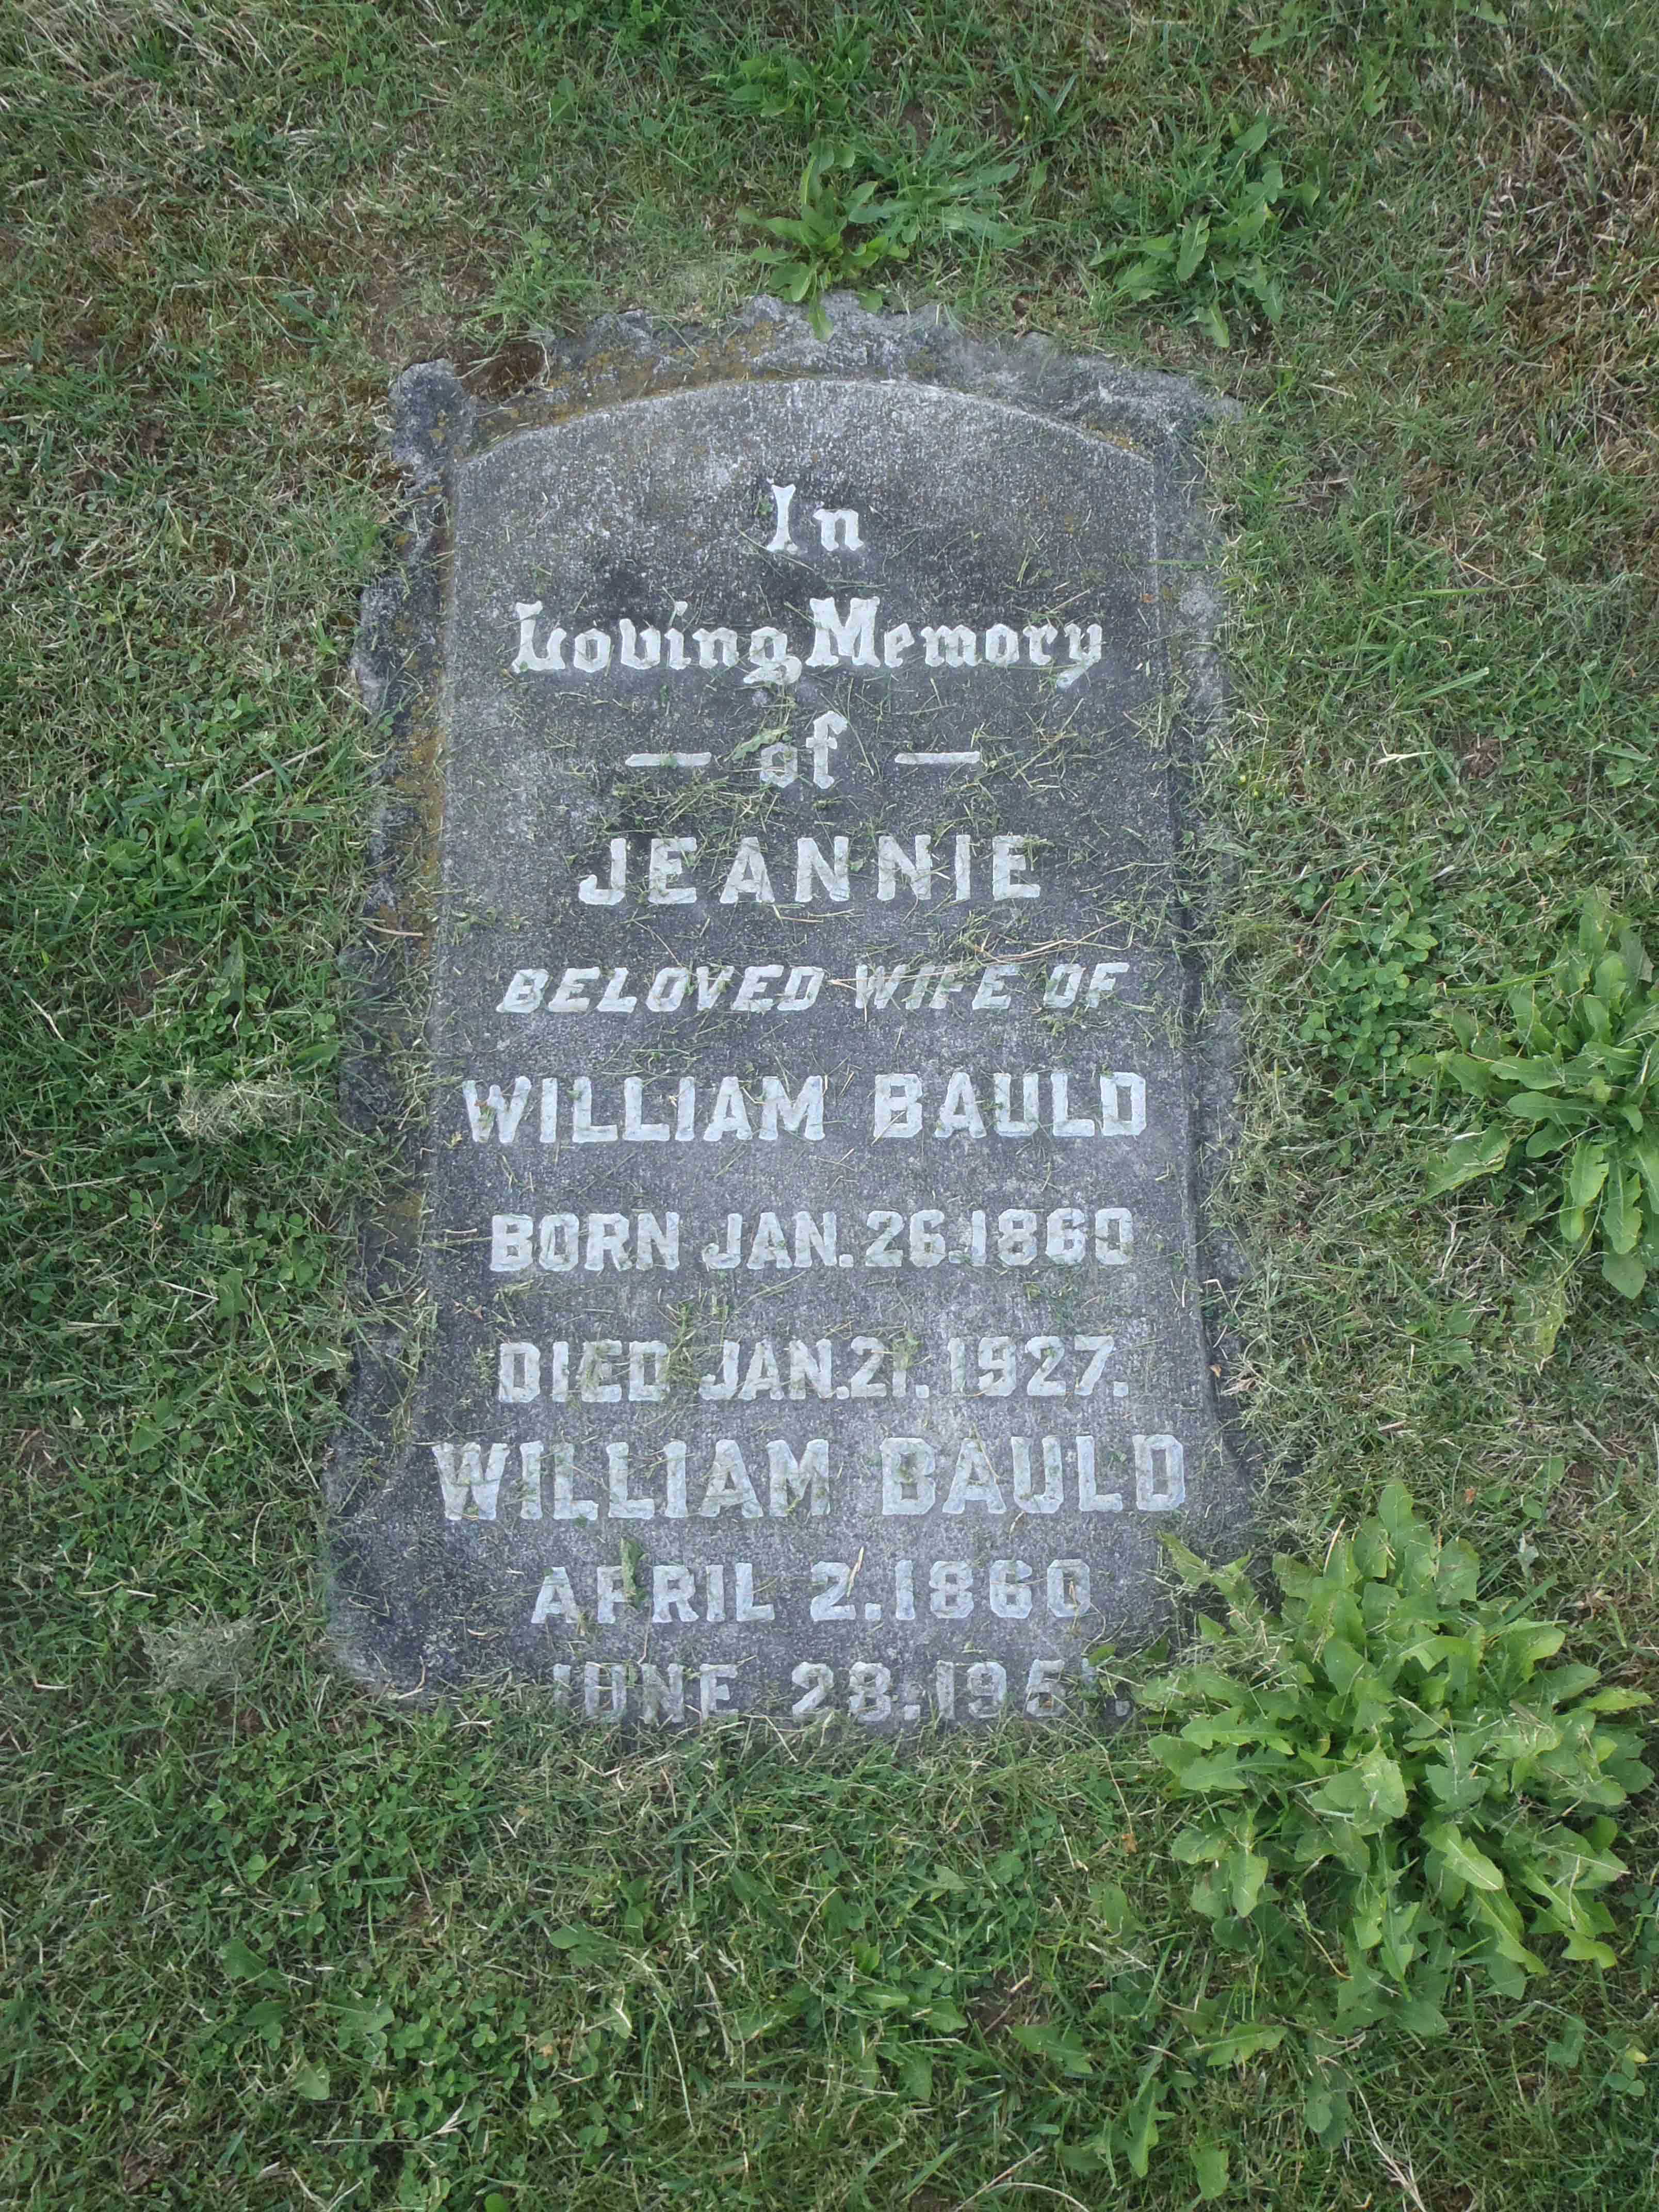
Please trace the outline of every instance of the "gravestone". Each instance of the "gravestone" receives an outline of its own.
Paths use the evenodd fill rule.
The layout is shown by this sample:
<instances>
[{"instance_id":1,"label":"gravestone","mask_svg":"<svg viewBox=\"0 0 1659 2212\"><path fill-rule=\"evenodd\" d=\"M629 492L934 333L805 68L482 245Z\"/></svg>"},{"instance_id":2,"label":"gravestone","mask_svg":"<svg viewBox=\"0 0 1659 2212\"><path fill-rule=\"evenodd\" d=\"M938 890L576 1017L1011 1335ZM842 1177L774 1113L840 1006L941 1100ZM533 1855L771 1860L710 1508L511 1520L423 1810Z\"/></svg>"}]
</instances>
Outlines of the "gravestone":
<instances>
[{"instance_id":1,"label":"gravestone","mask_svg":"<svg viewBox=\"0 0 1659 2212\"><path fill-rule=\"evenodd\" d=\"M370 1272L417 1275L415 1325L370 1342L335 1474L333 1620L351 1664L401 1688L507 1674L544 1681L590 1719L659 1724L753 1711L795 1719L837 1711L876 1728L1053 1716L1090 1688L1091 1650L1142 1631L1156 1609L1161 1530L1206 1547L1237 1528L1243 1487L1220 1424L1202 1316L1200 1165L1216 1089L1184 946L1187 764L1218 698L1192 446L1203 404L1186 386L1030 344L1003 351L837 302L832 337L766 301L718 339L611 322L512 404L477 408L444 365L411 370L397 386L397 454L413 480L403 569L368 598L359 670L394 732L362 982L372 1034L350 1081L361 1110L386 1119L404 1082L417 1202L382 1217Z\"/></svg>"}]
</instances>

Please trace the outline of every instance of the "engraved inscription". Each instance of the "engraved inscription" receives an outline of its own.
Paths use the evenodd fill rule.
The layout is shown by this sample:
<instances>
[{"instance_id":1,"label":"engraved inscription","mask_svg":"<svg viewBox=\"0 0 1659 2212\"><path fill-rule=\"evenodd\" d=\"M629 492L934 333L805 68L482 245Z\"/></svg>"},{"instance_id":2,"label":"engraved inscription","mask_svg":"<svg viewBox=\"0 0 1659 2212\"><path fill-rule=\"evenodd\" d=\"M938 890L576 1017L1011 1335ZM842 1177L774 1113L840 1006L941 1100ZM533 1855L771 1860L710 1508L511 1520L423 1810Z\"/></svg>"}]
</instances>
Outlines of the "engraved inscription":
<instances>
[{"instance_id":1,"label":"engraved inscription","mask_svg":"<svg viewBox=\"0 0 1659 2212\"><path fill-rule=\"evenodd\" d=\"M481 1667L537 1677L585 1721L680 1727L746 1711L875 1728L1050 1719L1095 1689L1094 1652L1150 1612L1161 1529L1203 1505L1227 1474L1194 1295L1189 1000L1175 933L1176 840L1169 745L1156 732L1165 672L1154 465L1132 442L904 380L793 377L538 416L533 406L446 462L453 505L423 1268L433 1323L383 1498L420 1601L382 1600L392 1671L447 1680Z\"/></svg>"}]
</instances>

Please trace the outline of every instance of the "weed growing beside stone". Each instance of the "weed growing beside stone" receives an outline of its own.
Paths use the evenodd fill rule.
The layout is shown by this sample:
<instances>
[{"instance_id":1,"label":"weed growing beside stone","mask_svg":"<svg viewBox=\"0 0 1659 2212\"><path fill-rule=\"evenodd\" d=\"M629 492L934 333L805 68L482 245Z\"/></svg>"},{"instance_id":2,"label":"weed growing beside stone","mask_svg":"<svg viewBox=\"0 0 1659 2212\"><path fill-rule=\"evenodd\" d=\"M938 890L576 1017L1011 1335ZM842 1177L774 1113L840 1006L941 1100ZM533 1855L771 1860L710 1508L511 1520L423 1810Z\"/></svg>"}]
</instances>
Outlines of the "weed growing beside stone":
<instances>
[{"instance_id":1,"label":"weed growing beside stone","mask_svg":"<svg viewBox=\"0 0 1659 2212\"><path fill-rule=\"evenodd\" d=\"M1659 1194L1659 993L1654 989L1652 963L1634 930L1618 927L1604 898L1589 894L1574 943L1540 982L1520 981L1508 993L1505 1024L1486 1022L1468 1008L1452 1016L1462 1049L1434 1055L1432 1070L1489 1110L1486 1126L1453 1135L1426 1186L1436 1195L1488 1177L1522 1184L1523 1220L1554 1227L1570 1267L1599 1246L1602 1279L1623 1297L1638 1299L1659 1255L1653 1225Z\"/></svg>"},{"instance_id":2,"label":"weed growing beside stone","mask_svg":"<svg viewBox=\"0 0 1659 2212\"><path fill-rule=\"evenodd\" d=\"M1462 1979L1484 1974L1504 1996L1520 2000L1559 1938L1566 1958L1613 1967L1616 1923L1601 1894L1629 1869L1613 1852L1618 1810L1652 1783L1635 1731L1611 1719L1645 1705L1644 1692L1601 1686L1591 1666L1545 1667L1566 1640L1562 1626L1531 1617L1523 1602L1481 1601L1477 1557L1466 1544L1439 1544L1417 1518L1404 1486L1393 1482L1352 1538L1334 1537L1322 1564L1276 1559L1281 1609L1264 1608L1241 1565L1211 1570L1173 1538L1170 1547L1187 1590L1224 1598L1226 1622L1200 1616L1197 1644L1137 1693L1141 1708L1180 1728L1146 1746L1197 1816L1175 1835L1173 1857L1201 1870L1190 1893L1194 1910L1213 1922L1250 1926L1262 1945L1262 1989L1287 1980L1276 1948L1304 1940L1341 1960L1324 2007L1317 1996L1297 2025L1334 2049L1349 2035L1389 2020L1424 2038L1449 2033L1445 2006Z\"/></svg>"}]
</instances>

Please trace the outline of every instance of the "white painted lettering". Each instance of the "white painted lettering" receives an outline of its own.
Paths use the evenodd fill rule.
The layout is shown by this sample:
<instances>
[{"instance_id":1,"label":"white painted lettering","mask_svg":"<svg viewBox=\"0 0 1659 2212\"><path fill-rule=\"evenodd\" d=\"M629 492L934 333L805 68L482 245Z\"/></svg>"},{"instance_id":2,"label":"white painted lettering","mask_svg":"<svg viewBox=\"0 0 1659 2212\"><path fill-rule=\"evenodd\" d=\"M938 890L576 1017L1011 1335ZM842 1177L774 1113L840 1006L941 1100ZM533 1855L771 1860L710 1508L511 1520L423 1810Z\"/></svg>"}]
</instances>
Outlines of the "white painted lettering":
<instances>
[{"instance_id":1,"label":"white painted lettering","mask_svg":"<svg viewBox=\"0 0 1659 2212\"><path fill-rule=\"evenodd\" d=\"M661 654L661 639L659 632L654 628L647 628L636 633L635 626L628 618L621 618L618 623L621 664L626 668L637 671L654 670L659 665Z\"/></svg>"},{"instance_id":2,"label":"white painted lettering","mask_svg":"<svg viewBox=\"0 0 1659 2212\"><path fill-rule=\"evenodd\" d=\"M773 1439L769 1445L769 1506L773 1518L789 1518L805 1498L809 1516L822 1517L830 1511L828 1439L817 1437L808 1442L799 1459L785 1439Z\"/></svg>"},{"instance_id":3,"label":"white painted lettering","mask_svg":"<svg viewBox=\"0 0 1659 2212\"><path fill-rule=\"evenodd\" d=\"M790 968L782 993L776 1003L779 1012L804 1012L815 1004L819 995L824 978L824 970L820 967L798 967Z\"/></svg>"},{"instance_id":4,"label":"white painted lettering","mask_svg":"<svg viewBox=\"0 0 1659 2212\"><path fill-rule=\"evenodd\" d=\"M455 1443L434 1443L429 1446L437 1468L446 1518L455 1522L468 1516L488 1522L495 1521L499 1493L509 1448L506 1443L490 1443L486 1462L483 1445L475 1440L460 1444L459 1462Z\"/></svg>"},{"instance_id":5,"label":"white painted lettering","mask_svg":"<svg viewBox=\"0 0 1659 2212\"><path fill-rule=\"evenodd\" d=\"M775 1608L769 1602L756 1602L753 1569L751 1563L740 1561L735 1564L733 1617L738 1623L755 1622L768 1623L775 1620Z\"/></svg>"},{"instance_id":6,"label":"white painted lettering","mask_svg":"<svg viewBox=\"0 0 1659 2212\"><path fill-rule=\"evenodd\" d=\"M849 866L849 839L838 836L832 840L832 857L827 861L815 839L803 838L797 839L795 903L808 903L815 897L817 886L820 884L831 902L846 903L850 898Z\"/></svg>"},{"instance_id":7,"label":"white painted lettering","mask_svg":"<svg viewBox=\"0 0 1659 2212\"><path fill-rule=\"evenodd\" d=\"M581 988L584 984L597 981L602 972L598 967L591 968L568 968L562 971L559 984L547 1003L548 1012L564 1013L586 1012L592 1010L591 1002Z\"/></svg>"},{"instance_id":8,"label":"white painted lettering","mask_svg":"<svg viewBox=\"0 0 1659 2212\"><path fill-rule=\"evenodd\" d=\"M699 1668L699 1708L702 1717L706 1720L716 1717L729 1705L732 1686L738 1670L732 1666L705 1663Z\"/></svg>"},{"instance_id":9,"label":"white painted lettering","mask_svg":"<svg viewBox=\"0 0 1659 2212\"><path fill-rule=\"evenodd\" d=\"M538 969L520 969L515 972L495 1010L501 1012L525 1013L534 1012L539 1009L549 978L549 971Z\"/></svg>"},{"instance_id":10,"label":"white painted lettering","mask_svg":"<svg viewBox=\"0 0 1659 2212\"><path fill-rule=\"evenodd\" d=\"M597 876L591 874L584 878L578 885L578 896L583 902L593 905L614 905L621 901L625 888L627 870L627 845L624 838L612 838L609 843L609 860L610 875L608 883L601 884Z\"/></svg>"},{"instance_id":11,"label":"white painted lettering","mask_svg":"<svg viewBox=\"0 0 1659 2212\"><path fill-rule=\"evenodd\" d=\"M757 841L750 836L740 838L738 849L720 895L720 904L734 905L739 898L749 898L757 902L774 903L775 896L767 866Z\"/></svg>"},{"instance_id":12,"label":"white painted lettering","mask_svg":"<svg viewBox=\"0 0 1659 2212\"><path fill-rule=\"evenodd\" d=\"M733 668L738 663L738 641L736 634L730 628L718 627L714 629L696 630L692 635L698 649L700 668L707 672L719 667Z\"/></svg>"},{"instance_id":13,"label":"white painted lettering","mask_svg":"<svg viewBox=\"0 0 1659 2212\"><path fill-rule=\"evenodd\" d=\"M617 1141L618 1131L615 1123L596 1123L592 1118L592 1083L590 1078L578 1077L571 1081L572 1112L571 1138L574 1144L610 1144Z\"/></svg>"},{"instance_id":14,"label":"white painted lettering","mask_svg":"<svg viewBox=\"0 0 1659 2212\"><path fill-rule=\"evenodd\" d=\"M820 506L812 511L819 526L821 544L825 553L842 549L856 551L863 550L860 527L860 519L858 511L848 509L831 510Z\"/></svg>"},{"instance_id":15,"label":"white painted lettering","mask_svg":"<svg viewBox=\"0 0 1659 2212\"><path fill-rule=\"evenodd\" d=\"M999 900L1032 899L1040 896L1041 886L1036 883L1019 880L1028 873L1027 840L1012 836L1000 836L993 837L993 898Z\"/></svg>"},{"instance_id":16,"label":"white painted lettering","mask_svg":"<svg viewBox=\"0 0 1659 2212\"><path fill-rule=\"evenodd\" d=\"M878 899L888 902L896 896L898 875L903 874L918 902L931 900L933 866L931 839L924 835L914 837L912 855L908 858L896 838L884 833L878 836Z\"/></svg>"},{"instance_id":17,"label":"white painted lettering","mask_svg":"<svg viewBox=\"0 0 1659 2212\"><path fill-rule=\"evenodd\" d=\"M543 613L543 602L539 601L516 604L514 611L519 625L518 651L510 668L513 673L558 670L563 667L562 651L567 634L562 629L550 628L544 649L538 651L534 643L535 620Z\"/></svg>"},{"instance_id":18,"label":"white painted lettering","mask_svg":"<svg viewBox=\"0 0 1659 2212\"><path fill-rule=\"evenodd\" d=\"M1084 642L1082 625L1069 622L1065 627L1073 664L1055 678L1057 689L1069 689L1091 667L1100 661L1103 651L1103 631L1099 623L1087 625L1087 643Z\"/></svg>"},{"instance_id":19,"label":"white painted lettering","mask_svg":"<svg viewBox=\"0 0 1659 2212\"><path fill-rule=\"evenodd\" d=\"M623 1088L624 1109L622 1140L630 1142L669 1142L672 1132L666 1121L650 1121L643 1119L643 1082L638 1078L624 1079Z\"/></svg>"},{"instance_id":20,"label":"white painted lettering","mask_svg":"<svg viewBox=\"0 0 1659 2212\"><path fill-rule=\"evenodd\" d=\"M1185 1501L1184 1454L1180 1440L1169 1434L1138 1435L1133 1437L1137 1507L1146 1511L1172 1511Z\"/></svg>"},{"instance_id":21,"label":"white painted lettering","mask_svg":"<svg viewBox=\"0 0 1659 2212\"><path fill-rule=\"evenodd\" d=\"M878 1073L874 1079L873 1139L913 1137L920 1132L921 1081L918 1076L907 1073Z\"/></svg>"},{"instance_id":22,"label":"white painted lettering","mask_svg":"<svg viewBox=\"0 0 1659 2212\"><path fill-rule=\"evenodd\" d=\"M546 1574L542 1583L531 1618L532 1626L541 1626L551 1619L566 1622L574 1632L580 1626L580 1612L568 1571L562 1567L556 1567Z\"/></svg>"},{"instance_id":23,"label":"white painted lettering","mask_svg":"<svg viewBox=\"0 0 1659 2212\"><path fill-rule=\"evenodd\" d=\"M785 971L781 964L766 964L748 967L732 1003L733 1012L756 1012L771 1010L776 1003L763 988L768 981L783 975Z\"/></svg>"},{"instance_id":24,"label":"white painted lettering","mask_svg":"<svg viewBox=\"0 0 1659 2212\"><path fill-rule=\"evenodd\" d=\"M805 1079L793 1099L781 1079L769 1075L762 1079L762 1141L777 1141L781 1133L797 1134L805 1141L823 1140L823 1077L814 1076Z\"/></svg>"},{"instance_id":25,"label":"white painted lettering","mask_svg":"<svg viewBox=\"0 0 1659 2212\"><path fill-rule=\"evenodd\" d=\"M989 1514L1002 1515L1006 1510L1001 1489L983 1445L975 1438L969 1438L960 1447L950 1488L941 1510L945 1516L961 1516L969 1504L981 1504Z\"/></svg>"},{"instance_id":26,"label":"white painted lettering","mask_svg":"<svg viewBox=\"0 0 1659 2212\"><path fill-rule=\"evenodd\" d=\"M490 1273L508 1273L522 1272L532 1265L532 1238L534 1227L532 1217L518 1215L495 1215L491 1218Z\"/></svg>"},{"instance_id":27,"label":"white painted lettering","mask_svg":"<svg viewBox=\"0 0 1659 2212\"><path fill-rule=\"evenodd\" d=\"M641 1662L640 1669L640 1718L649 1725L682 1724L686 1717L684 1668L680 1664L672 1663L660 1669L650 1662Z\"/></svg>"},{"instance_id":28,"label":"white painted lettering","mask_svg":"<svg viewBox=\"0 0 1659 2212\"><path fill-rule=\"evenodd\" d=\"M629 1583L631 1578L626 1567L619 1563L603 1562L596 1568L597 1618L599 1626L611 1626L616 1622L619 1606L625 1606L630 1602Z\"/></svg>"},{"instance_id":29,"label":"white painted lettering","mask_svg":"<svg viewBox=\"0 0 1659 2212\"><path fill-rule=\"evenodd\" d=\"M975 666L977 660L977 639L975 632L964 625L923 626L921 634L924 646L926 665L930 667L946 665L953 667Z\"/></svg>"},{"instance_id":30,"label":"white painted lettering","mask_svg":"<svg viewBox=\"0 0 1659 2212\"><path fill-rule=\"evenodd\" d=\"M792 504L797 488L793 483L781 485L775 483L769 485L775 505L775 524L773 536L766 549L769 552L794 554L799 551L790 532L790 517Z\"/></svg>"},{"instance_id":31,"label":"white painted lettering","mask_svg":"<svg viewBox=\"0 0 1659 2212\"><path fill-rule=\"evenodd\" d=\"M875 647L875 624L880 605L878 598L851 597L845 617L842 616L833 598L811 599L808 604L815 625L814 639L805 665L814 668L829 667L842 661L850 665L873 669L879 665Z\"/></svg>"},{"instance_id":32,"label":"white painted lettering","mask_svg":"<svg viewBox=\"0 0 1659 2212\"><path fill-rule=\"evenodd\" d=\"M592 1522L598 1519L599 1502L592 1498L576 1498L574 1489L575 1473L573 1444L560 1441L553 1445L554 1477L553 1488L554 1502L552 1517L556 1522Z\"/></svg>"},{"instance_id":33,"label":"white painted lettering","mask_svg":"<svg viewBox=\"0 0 1659 2212\"><path fill-rule=\"evenodd\" d=\"M935 1454L923 1439L908 1437L884 1437L881 1447L883 1511L884 1516L925 1515L933 1508L938 1491L934 1476Z\"/></svg>"},{"instance_id":34,"label":"white painted lettering","mask_svg":"<svg viewBox=\"0 0 1659 2212\"><path fill-rule=\"evenodd\" d=\"M472 1139L476 1144L486 1144L493 1130L501 1146L513 1143L531 1092L530 1079L521 1075L514 1081L510 1103L498 1084L491 1084L481 1100L479 1085L471 1079L463 1082L462 1090Z\"/></svg>"},{"instance_id":35,"label":"white painted lettering","mask_svg":"<svg viewBox=\"0 0 1659 2212\"><path fill-rule=\"evenodd\" d=\"M751 631L749 642L750 672L742 679L745 686L772 684L793 685L799 680L803 666L799 658L790 652L787 632L772 626L763 625Z\"/></svg>"},{"instance_id":36,"label":"white painted lettering","mask_svg":"<svg viewBox=\"0 0 1659 2212\"><path fill-rule=\"evenodd\" d=\"M529 1342L502 1342L498 1352L498 1401L507 1403L532 1403L540 1395L542 1357L539 1346Z\"/></svg>"},{"instance_id":37,"label":"white painted lettering","mask_svg":"<svg viewBox=\"0 0 1659 2212\"><path fill-rule=\"evenodd\" d=\"M690 836L652 839L648 864L647 902L660 906L684 905L696 902L698 895L695 885L678 881L687 862L696 855L698 840Z\"/></svg>"},{"instance_id":38,"label":"white painted lettering","mask_svg":"<svg viewBox=\"0 0 1659 2212\"><path fill-rule=\"evenodd\" d=\"M673 1564L653 1566L652 1625L695 1624L699 1617L696 1608L696 1583L694 1574L684 1565Z\"/></svg>"},{"instance_id":39,"label":"white painted lettering","mask_svg":"<svg viewBox=\"0 0 1659 2212\"><path fill-rule=\"evenodd\" d=\"M860 963L857 967L854 981L855 1006L859 1011L865 1011L872 1006L878 1010L885 1009L908 974L908 964L900 963L890 970L880 966L871 967Z\"/></svg>"},{"instance_id":40,"label":"white painted lettering","mask_svg":"<svg viewBox=\"0 0 1659 2212\"><path fill-rule=\"evenodd\" d=\"M745 1519L763 1517L764 1510L748 1473L740 1447L734 1439L724 1438L716 1442L712 1468L697 1511L701 1517L717 1519L728 1506L736 1506Z\"/></svg>"},{"instance_id":41,"label":"white painted lettering","mask_svg":"<svg viewBox=\"0 0 1659 2212\"><path fill-rule=\"evenodd\" d=\"M635 1493L629 1487L629 1446L625 1441L607 1444L609 1510L611 1518L642 1521L650 1521L655 1515L655 1502L652 1496Z\"/></svg>"},{"instance_id":42,"label":"white painted lettering","mask_svg":"<svg viewBox=\"0 0 1659 2212\"><path fill-rule=\"evenodd\" d=\"M1146 1127L1146 1085L1140 1074L1112 1073L1100 1078L1101 1133L1102 1136L1140 1134Z\"/></svg>"}]
</instances>

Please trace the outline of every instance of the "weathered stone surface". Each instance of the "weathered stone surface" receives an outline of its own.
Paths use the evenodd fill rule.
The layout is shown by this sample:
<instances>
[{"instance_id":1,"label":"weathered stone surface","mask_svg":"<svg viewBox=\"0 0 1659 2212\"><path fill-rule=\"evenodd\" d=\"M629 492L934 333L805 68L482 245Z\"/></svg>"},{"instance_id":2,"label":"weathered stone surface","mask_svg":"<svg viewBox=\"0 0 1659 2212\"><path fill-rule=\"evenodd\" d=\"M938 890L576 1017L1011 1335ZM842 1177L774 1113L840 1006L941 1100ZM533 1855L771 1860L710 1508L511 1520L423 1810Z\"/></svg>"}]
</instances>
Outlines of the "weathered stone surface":
<instances>
[{"instance_id":1,"label":"weathered stone surface","mask_svg":"<svg viewBox=\"0 0 1659 2212\"><path fill-rule=\"evenodd\" d=\"M1183 964L1183 767L1218 700L1202 543L1185 487L1200 404L1184 387L1036 348L977 349L931 326L839 308L830 341L763 302L732 334L702 341L613 323L514 406L477 415L441 364L399 385L398 452L415 479L405 592L370 598L360 665L401 740L377 872L368 981L395 1002L397 946L423 1005L418 1233L426 1327L365 1359L335 1498L335 1627L355 1666L404 1686L507 1672L550 1682L595 1719L842 1711L872 1726L1048 1714L1089 1680L1088 1652L1151 1616L1161 1528L1212 1542L1242 1514L1242 1481L1218 1422L1199 1302L1200 1066L1216 1082ZM390 1014L356 1083L384 1105Z\"/></svg>"}]
</instances>

